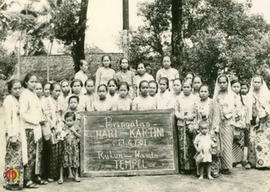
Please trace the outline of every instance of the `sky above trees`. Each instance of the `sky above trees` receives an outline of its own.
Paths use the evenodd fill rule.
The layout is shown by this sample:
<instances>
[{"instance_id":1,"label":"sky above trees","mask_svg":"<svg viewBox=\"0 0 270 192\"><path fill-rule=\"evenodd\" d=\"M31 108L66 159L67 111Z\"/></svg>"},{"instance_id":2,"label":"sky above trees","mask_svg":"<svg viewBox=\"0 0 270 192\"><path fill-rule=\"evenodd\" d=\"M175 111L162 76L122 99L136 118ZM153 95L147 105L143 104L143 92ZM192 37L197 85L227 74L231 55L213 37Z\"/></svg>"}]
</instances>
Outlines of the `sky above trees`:
<instances>
[{"instance_id":1,"label":"sky above trees","mask_svg":"<svg viewBox=\"0 0 270 192\"><path fill-rule=\"evenodd\" d=\"M91 0L89 4L88 11L88 18L86 36L86 47L92 46L93 47L97 46L106 52L120 52L119 44L120 34L122 27L122 0ZM270 5L270 0L252 0L253 5L251 10L251 14L259 14L263 15L266 21L270 24L270 13L269 9ZM130 25L131 29L135 29L142 23L142 19L137 15L138 9L138 3L148 1L154 1L152 0L129 0L130 7ZM12 35L5 44L8 50L13 50L16 42L16 38ZM56 44L53 47L52 54L57 54L57 53L61 46ZM47 0L42 0L34 7L39 10L39 6L45 4ZM28 0L20 0L20 4L27 3ZM16 9L20 9L17 4L17 8L13 7L13 11L16 11ZM241 2L248 0L235 0Z\"/></svg>"},{"instance_id":2,"label":"sky above trees","mask_svg":"<svg viewBox=\"0 0 270 192\"><path fill-rule=\"evenodd\" d=\"M88 28L86 34L86 43L90 45L94 45L99 47L106 52L119 52L119 48L118 43L120 35L120 32L122 28L122 0L92 0L89 4L88 19ZM267 22L270 23L270 13L269 9L270 5L270 0L252 0L253 6L251 10L251 14L262 14ZM137 4L141 2L148 1L154 1L152 0L130 0L130 27L135 30L142 22L140 17L137 16ZM236 0L242 2L247 0Z\"/></svg>"}]
</instances>

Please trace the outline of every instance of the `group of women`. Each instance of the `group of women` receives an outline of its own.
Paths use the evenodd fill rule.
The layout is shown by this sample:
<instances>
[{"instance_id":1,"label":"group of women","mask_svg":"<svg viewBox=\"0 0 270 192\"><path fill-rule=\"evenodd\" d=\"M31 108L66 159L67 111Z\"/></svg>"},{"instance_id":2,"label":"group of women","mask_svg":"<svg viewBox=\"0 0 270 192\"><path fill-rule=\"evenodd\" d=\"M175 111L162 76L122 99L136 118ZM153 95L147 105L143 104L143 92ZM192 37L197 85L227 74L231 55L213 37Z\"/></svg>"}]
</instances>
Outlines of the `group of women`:
<instances>
[{"instance_id":1,"label":"group of women","mask_svg":"<svg viewBox=\"0 0 270 192\"><path fill-rule=\"evenodd\" d=\"M241 83L237 78L231 79L225 74L218 76L212 100L209 96L209 87L203 83L201 78L190 73L180 80L178 71L171 67L170 57L163 57L163 67L157 73L155 78L146 71L146 66L142 63L138 64L136 73L129 69L128 60L124 58L120 60L120 71L116 73L111 67L111 58L103 55L101 64L96 73L96 80L87 78L88 63L82 59L79 71L72 82L65 80L58 82L41 84L35 74L28 73L22 82L15 79L8 82L9 95L4 100L6 136L6 172L15 169L18 175L15 180L10 177L6 177L5 189L21 189L22 187L37 188L37 184L46 184L57 179L59 184L63 184L63 168L67 168L67 177L74 177L75 181L80 182L78 177L80 128L79 129L80 112L87 111L108 111L174 109L177 121L179 150L180 171L185 174L196 170L196 163L194 157L197 148L193 144L195 137L199 134L198 128L201 121L208 121L208 132L211 133L212 141L217 144L211 150L212 155L211 170L212 176L216 177L221 173L230 174L233 166L264 168L270 168L270 125L269 121L270 103L269 91L262 77L255 74L250 83Z\"/></svg>"}]
</instances>

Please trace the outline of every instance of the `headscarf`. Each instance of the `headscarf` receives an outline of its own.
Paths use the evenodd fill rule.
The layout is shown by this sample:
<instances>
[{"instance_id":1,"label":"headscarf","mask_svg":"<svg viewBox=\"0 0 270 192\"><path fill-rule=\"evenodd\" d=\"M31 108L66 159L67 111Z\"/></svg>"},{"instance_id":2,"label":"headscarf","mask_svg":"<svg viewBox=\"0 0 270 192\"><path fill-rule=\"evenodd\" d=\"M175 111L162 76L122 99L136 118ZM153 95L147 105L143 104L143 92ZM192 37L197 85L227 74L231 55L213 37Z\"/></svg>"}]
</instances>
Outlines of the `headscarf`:
<instances>
[{"instance_id":1,"label":"headscarf","mask_svg":"<svg viewBox=\"0 0 270 192\"><path fill-rule=\"evenodd\" d=\"M220 105L218 99L218 97L220 93L220 87L219 82L218 82L221 77L226 77L228 85L227 90L224 101L228 101L228 105L227 110L233 112L234 106L234 94L231 88L230 80L229 77L223 74L218 76L216 81L215 86L213 98L213 103L212 107L211 114L212 117L210 117L212 121L210 122L212 130L219 132L219 125L221 121L221 110Z\"/></svg>"},{"instance_id":2,"label":"headscarf","mask_svg":"<svg viewBox=\"0 0 270 192\"><path fill-rule=\"evenodd\" d=\"M216 102L217 99L221 89L220 88L219 82L218 82L221 77L226 77L227 79L228 86L227 90L227 94L226 98L230 99L232 102L233 97L234 99L234 94L231 88L231 85L229 77L227 75L221 74L223 75L219 75L216 80L215 85L214 93L213 97L213 101Z\"/></svg>"},{"instance_id":3,"label":"headscarf","mask_svg":"<svg viewBox=\"0 0 270 192\"><path fill-rule=\"evenodd\" d=\"M251 83L250 89L247 96L248 96L248 102L249 114L250 120L252 117L252 107L253 103L255 103L259 105L268 113L270 113L270 109L269 104L270 98L269 100L270 93L268 88L262 76L256 76L252 78ZM256 77L260 77L262 81L262 83L259 91L257 95L254 91L254 80Z\"/></svg>"}]
</instances>

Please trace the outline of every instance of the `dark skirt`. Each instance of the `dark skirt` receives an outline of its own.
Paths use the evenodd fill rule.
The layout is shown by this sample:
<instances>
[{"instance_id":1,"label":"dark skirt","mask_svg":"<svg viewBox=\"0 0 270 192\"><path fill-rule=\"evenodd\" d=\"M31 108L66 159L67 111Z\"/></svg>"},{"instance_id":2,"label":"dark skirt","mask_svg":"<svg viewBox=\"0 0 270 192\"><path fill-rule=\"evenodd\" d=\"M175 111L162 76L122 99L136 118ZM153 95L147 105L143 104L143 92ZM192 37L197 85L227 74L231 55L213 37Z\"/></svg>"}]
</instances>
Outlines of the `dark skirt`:
<instances>
[{"instance_id":1,"label":"dark skirt","mask_svg":"<svg viewBox=\"0 0 270 192\"><path fill-rule=\"evenodd\" d=\"M196 169L195 161L194 157L196 153L196 150L193 143L196 134L188 129L188 127L186 124L180 125L178 125L178 134L179 152L179 166L181 171L192 171Z\"/></svg>"},{"instance_id":2,"label":"dark skirt","mask_svg":"<svg viewBox=\"0 0 270 192\"><path fill-rule=\"evenodd\" d=\"M44 178L48 179L48 178L56 180L59 179L60 168L62 163L62 158L63 146L62 141L58 142L59 143L53 144L49 139L48 141L44 141L43 160L42 158L43 164L43 168Z\"/></svg>"},{"instance_id":3,"label":"dark skirt","mask_svg":"<svg viewBox=\"0 0 270 192\"><path fill-rule=\"evenodd\" d=\"M34 130L32 129L27 129L25 130L26 134L27 148L28 158L28 162L26 166L25 167L24 182L30 181L34 181L36 180L36 176L40 176L42 174L41 169L41 164L42 154L43 144L42 139L39 139L38 142L35 143L34 138Z\"/></svg>"},{"instance_id":4,"label":"dark skirt","mask_svg":"<svg viewBox=\"0 0 270 192\"><path fill-rule=\"evenodd\" d=\"M22 145L20 139L19 141L18 139L16 143L11 143L9 139L7 142L6 148L5 163L5 171L4 175L5 179L5 188L10 189L22 189L23 187L24 169L22 159Z\"/></svg>"},{"instance_id":5,"label":"dark skirt","mask_svg":"<svg viewBox=\"0 0 270 192\"><path fill-rule=\"evenodd\" d=\"M221 168L225 170L228 169L232 169L233 159L233 145L234 131L234 127L228 123L230 122L225 120L221 123L220 131L220 135L221 151Z\"/></svg>"}]
</instances>

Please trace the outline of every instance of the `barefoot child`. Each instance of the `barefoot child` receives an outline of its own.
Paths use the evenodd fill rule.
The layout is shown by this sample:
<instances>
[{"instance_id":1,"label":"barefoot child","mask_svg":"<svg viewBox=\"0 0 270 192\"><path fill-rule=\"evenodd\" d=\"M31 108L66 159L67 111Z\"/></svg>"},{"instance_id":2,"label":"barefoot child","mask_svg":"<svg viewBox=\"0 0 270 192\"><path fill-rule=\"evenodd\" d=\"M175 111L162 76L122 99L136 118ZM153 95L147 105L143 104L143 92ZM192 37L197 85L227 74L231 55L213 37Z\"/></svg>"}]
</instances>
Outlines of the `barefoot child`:
<instances>
[{"instance_id":1,"label":"barefoot child","mask_svg":"<svg viewBox=\"0 0 270 192\"><path fill-rule=\"evenodd\" d=\"M75 126L76 117L75 113L70 111L71 112L67 112L64 116L64 120L65 124L63 131L63 135L64 139L63 144L63 163L60 169L60 177L58 181L59 185L63 183L63 168L69 168L73 169L74 173L74 179L76 182L80 182L79 175L78 177L79 159L79 142L78 138L80 138L79 128Z\"/></svg>"},{"instance_id":2,"label":"barefoot child","mask_svg":"<svg viewBox=\"0 0 270 192\"><path fill-rule=\"evenodd\" d=\"M207 121L201 121L199 124L200 133L195 137L194 143L195 149L196 147L197 152L194 158L195 158L196 161L197 169L199 169L200 176L199 179L203 179L204 173L204 169L208 170L207 171L208 180L209 179L213 179L213 177L211 175L211 167L212 157L211 148L213 144L212 141L212 139L208 130L209 125Z\"/></svg>"}]
</instances>

